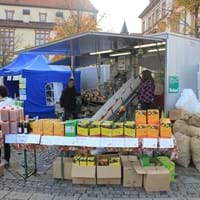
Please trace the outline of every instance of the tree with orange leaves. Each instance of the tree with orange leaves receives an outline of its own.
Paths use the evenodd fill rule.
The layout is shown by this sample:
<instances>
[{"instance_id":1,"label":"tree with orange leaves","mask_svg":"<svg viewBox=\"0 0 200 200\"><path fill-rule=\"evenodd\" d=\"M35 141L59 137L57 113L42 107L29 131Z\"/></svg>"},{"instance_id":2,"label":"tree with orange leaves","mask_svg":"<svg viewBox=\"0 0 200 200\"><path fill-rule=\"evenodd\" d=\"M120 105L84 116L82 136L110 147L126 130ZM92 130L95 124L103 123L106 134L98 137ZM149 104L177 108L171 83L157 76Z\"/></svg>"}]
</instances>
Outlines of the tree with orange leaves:
<instances>
[{"instance_id":1,"label":"tree with orange leaves","mask_svg":"<svg viewBox=\"0 0 200 200\"><path fill-rule=\"evenodd\" d=\"M84 15L83 15L79 12L78 11L75 15L71 10L71 14L70 17L66 20L63 19L57 22L57 24L54 28L53 32L54 34L49 39L49 41L52 41L61 39L70 35L79 33L83 32L92 31L98 31L100 30L98 26L98 24L95 18L90 16ZM61 55L57 55L52 58L52 61L56 61L61 59L65 57Z\"/></svg>"},{"instance_id":2,"label":"tree with orange leaves","mask_svg":"<svg viewBox=\"0 0 200 200\"><path fill-rule=\"evenodd\" d=\"M170 26L172 31L176 31L177 28L180 24L184 25L184 31L183 29L184 34L188 32L198 38L200 37L199 29L200 23L200 0L174 0L173 3L173 8L170 12L170 14L168 18L168 23ZM190 21L192 22L187 22L187 17L189 13L192 20Z\"/></svg>"},{"instance_id":3,"label":"tree with orange leaves","mask_svg":"<svg viewBox=\"0 0 200 200\"><path fill-rule=\"evenodd\" d=\"M90 16L84 15L82 15L79 13L75 14L71 14L69 18L66 20L59 21L55 27L54 28L54 36L50 38L50 41L61 39L70 35L79 33L83 32L92 31L99 31L98 24L95 18Z\"/></svg>"}]
</instances>

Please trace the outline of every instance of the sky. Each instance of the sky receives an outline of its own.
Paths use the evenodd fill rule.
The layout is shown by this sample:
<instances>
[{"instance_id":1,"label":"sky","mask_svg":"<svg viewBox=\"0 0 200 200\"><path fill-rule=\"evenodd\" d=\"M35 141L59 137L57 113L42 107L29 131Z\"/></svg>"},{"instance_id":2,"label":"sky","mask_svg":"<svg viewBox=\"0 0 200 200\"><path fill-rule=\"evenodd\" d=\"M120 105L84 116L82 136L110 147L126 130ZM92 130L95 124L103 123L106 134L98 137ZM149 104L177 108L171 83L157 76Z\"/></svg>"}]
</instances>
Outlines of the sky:
<instances>
[{"instance_id":1,"label":"sky","mask_svg":"<svg viewBox=\"0 0 200 200\"><path fill-rule=\"evenodd\" d=\"M140 14L148 4L150 0L90 0L92 4L96 7L99 12L98 17L99 24L103 31L108 32L106 31L119 33L121 30L124 20L126 20L127 25L129 33L140 33L141 31L141 21L138 17Z\"/></svg>"}]
</instances>

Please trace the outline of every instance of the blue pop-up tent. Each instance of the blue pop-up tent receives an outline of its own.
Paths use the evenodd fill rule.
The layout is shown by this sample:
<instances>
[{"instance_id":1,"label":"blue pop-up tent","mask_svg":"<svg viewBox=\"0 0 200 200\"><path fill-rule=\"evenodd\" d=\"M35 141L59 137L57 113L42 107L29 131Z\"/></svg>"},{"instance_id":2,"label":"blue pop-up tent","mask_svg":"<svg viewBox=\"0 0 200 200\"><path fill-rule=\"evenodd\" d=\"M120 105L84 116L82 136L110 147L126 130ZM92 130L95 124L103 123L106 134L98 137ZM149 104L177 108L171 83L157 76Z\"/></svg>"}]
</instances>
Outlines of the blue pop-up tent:
<instances>
[{"instance_id":1,"label":"blue pop-up tent","mask_svg":"<svg viewBox=\"0 0 200 200\"><path fill-rule=\"evenodd\" d=\"M49 61L44 55L39 55L21 54L10 64L6 66L0 70L0 75L5 77L8 76L22 75L26 80L26 98L27 98L24 102L25 114L29 114L31 116L38 116L42 118L45 117L54 117L54 106L47 106L47 93L45 89L48 83L61 83L65 87L71 75L71 69L63 66L57 66L49 65ZM76 88L79 93L80 91L80 71L76 69L75 74ZM13 85L12 81L7 81L6 79L5 83L9 90L9 91L13 91Z\"/></svg>"}]
</instances>

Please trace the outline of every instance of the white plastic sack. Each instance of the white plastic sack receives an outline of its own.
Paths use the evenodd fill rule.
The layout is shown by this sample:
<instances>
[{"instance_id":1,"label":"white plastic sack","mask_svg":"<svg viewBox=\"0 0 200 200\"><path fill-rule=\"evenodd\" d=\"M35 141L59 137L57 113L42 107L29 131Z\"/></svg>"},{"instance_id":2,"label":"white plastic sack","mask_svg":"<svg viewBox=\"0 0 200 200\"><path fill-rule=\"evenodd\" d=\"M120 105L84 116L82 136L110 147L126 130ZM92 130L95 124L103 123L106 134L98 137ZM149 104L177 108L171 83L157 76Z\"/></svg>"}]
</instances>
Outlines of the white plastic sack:
<instances>
[{"instance_id":1,"label":"white plastic sack","mask_svg":"<svg viewBox=\"0 0 200 200\"><path fill-rule=\"evenodd\" d=\"M197 98L195 94L192 89L184 89L179 99L175 105L176 108L183 109L187 111L195 113L200 112L200 103Z\"/></svg>"}]
</instances>

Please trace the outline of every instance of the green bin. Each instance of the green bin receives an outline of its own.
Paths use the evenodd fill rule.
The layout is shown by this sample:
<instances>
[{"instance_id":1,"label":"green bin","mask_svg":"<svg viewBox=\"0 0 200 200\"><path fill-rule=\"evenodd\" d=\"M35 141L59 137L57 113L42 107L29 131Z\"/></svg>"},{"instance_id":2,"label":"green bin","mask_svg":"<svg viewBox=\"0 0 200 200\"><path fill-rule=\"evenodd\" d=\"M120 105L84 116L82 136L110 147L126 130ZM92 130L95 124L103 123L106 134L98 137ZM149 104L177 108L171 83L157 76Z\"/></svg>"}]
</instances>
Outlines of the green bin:
<instances>
[{"instance_id":1,"label":"green bin","mask_svg":"<svg viewBox=\"0 0 200 200\"><path fill-rule=\"evenodd\" d=\"M141 164L143 167L147 167L150 166L150 157L148 155L142 154L140 157Z\"/></svg>"},{"instance_id":2,"label":"green bin","mask_svg":"<svg viewBox=\"0 0 200 200\"><path fill-rule=\"evenodd\" d=\"M175 175L176 177L175 168L175 163L171 161L168 157L160 156L156 158L160 161L161 165L168 169L170 174L170 181L171 183L175 182Z\"/></svg>"},{"instance_id":3,"label":"green bin","mask_svg":"<svg viewBox=\"0 0 200 200\"><path fill-rule=\"evenodd\" d=\"M78 120L69 120L65 121L65 136L67 136L72 137L77 135L77 128Z\"/></svg>"}]
</instances>

